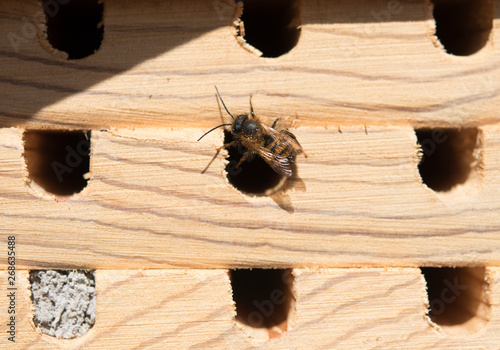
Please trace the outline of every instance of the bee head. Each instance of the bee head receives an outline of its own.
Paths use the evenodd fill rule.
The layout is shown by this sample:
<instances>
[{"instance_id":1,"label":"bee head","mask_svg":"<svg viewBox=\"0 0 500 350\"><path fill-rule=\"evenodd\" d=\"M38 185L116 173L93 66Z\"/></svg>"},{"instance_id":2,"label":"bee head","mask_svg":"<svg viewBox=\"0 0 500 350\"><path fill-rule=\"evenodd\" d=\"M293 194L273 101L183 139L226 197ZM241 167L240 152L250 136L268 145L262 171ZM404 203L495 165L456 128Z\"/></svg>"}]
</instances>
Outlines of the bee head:
<instances>
[{"instance_id":1,"label":"bee head","mask_svg":"<svg viewBox=\"0 0 500 350\"><path fill-rule=\"evenodd\" d=\"M248 118L248 115L243 114L238 116L237 117L234 121L231 132L234 136L238 135L242 132L243 126Z\"/></svg>"},{"instance_id":2,"label":"bee head","mask_svg":"<svg viewBox=\"0 0 500 350\"><path fill-rule=\"evenodd\" d=\"M235 120L233 124L232 131L232 135L236 136L242 133L246 136L249 137L253 135L258 131L259 127L258 122L255 120L249 118L248 115L239 115Z\"/></svg>"}]
</instances>

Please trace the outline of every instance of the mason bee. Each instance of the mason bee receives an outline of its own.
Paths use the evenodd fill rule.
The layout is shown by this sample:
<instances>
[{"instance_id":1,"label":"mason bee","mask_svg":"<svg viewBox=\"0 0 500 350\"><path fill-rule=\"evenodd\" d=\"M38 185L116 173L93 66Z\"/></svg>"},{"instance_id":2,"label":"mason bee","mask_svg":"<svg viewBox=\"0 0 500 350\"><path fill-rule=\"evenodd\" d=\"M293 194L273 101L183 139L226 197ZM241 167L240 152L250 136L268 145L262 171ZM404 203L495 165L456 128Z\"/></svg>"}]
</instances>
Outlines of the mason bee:
<instances>
[{"instance_id":1,"label":"mason bee","mask_svg":"<svg viewBox=\"0 0 500 350\"><path fill-rule=\"evenodd\" d=\"M204 173L219 153L221 149L242 145L246 150L236 167L237 168L246 160L251 156L258 155L278 174L289 177L292 175L292 165L295 161L297 155L302 154L307 157L294 134L286 129L276 130L275 128L279 118L275 120L272 126L269 126L260 120L254 113L251 99L253 95L250 95L250 116L247 114L238 115L236 118L230 113L221 97L217 87L215 87L218 96L224 108L234 121L232 123L219 125L206 132L197 140L199 141L209 133L220 127L231 126L230 131L234 140L219 147L213 159L201 173Z\"/></svg>"}]
</instances>

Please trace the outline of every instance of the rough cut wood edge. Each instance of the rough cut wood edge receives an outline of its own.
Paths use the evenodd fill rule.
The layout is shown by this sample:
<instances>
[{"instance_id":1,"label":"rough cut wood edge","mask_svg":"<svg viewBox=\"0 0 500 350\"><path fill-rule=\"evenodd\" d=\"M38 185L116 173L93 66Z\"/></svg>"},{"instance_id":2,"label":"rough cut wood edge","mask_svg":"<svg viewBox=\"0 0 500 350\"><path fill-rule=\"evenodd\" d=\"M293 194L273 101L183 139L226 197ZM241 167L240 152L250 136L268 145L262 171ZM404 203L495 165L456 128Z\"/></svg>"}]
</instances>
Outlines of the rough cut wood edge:
<instances>
[{"instance_id":1,"label":"rough cut wood edge","mask_svg":"<svg viewBox=\"0 0 500 350\"><path fill-rule=\"evenodd\" d=\"M488 267L488 277L490 284L492 309L491 320L474 335L450 334L430 323L425 315L427 300L425 281L419 270L412 268L382 268L294 270L297 308L292 329L279 338L263 343L251 338L236 326L233 319L234 311L228 274L225 270L112 270L96 271L97 301L97 313L96 324L87 334L77 339L63 341L38 333L33 324L27 271L18 271L17 280L16 321L17 335L15 344L8 342L4 331L0 339L0 349L92 349L131 348L166 349L279 349L288 350L292 348L325 349L399 349L403 348L422 349L497 349L500 342L500 268ZM2 329L6 329L7 315L5 311L0 314ZM1 297L0 310L7 310L7 298ZM0 284L5 291L6 273L0 274Z\"/></svg>"},{"instance_id":2,"label":"rough cut wood edge","mask_svg":"<svg viewBox=\"0 0 500 350\"><path fill-rule=\"evenodd\" d=\"M498 214L500 207L500 127L482 128L482 165L466 183L447 193L437 193L422 184L417 168L418 156L415 133L411 128L375 128L343 127L341 131L318 128L297 128L294 132L310 156L298 158L298 176L286 191L270 197L252 197L242 194L228 183L224 174L224 158L220 155L205 174L200 174L222 142L222 132L213 133L201 142L195 142L203 129L114 131L92 131L92 153L89 185L80 193L70 198L57 198L25 183L29 178L23 164L22 129L0 129L0 197L1 237L16 235L19 267L117 268L122 269L183 267L312 267L459 265L500 265L500 248Z\"/></svg>"},{"instance_id":3,"label":"rough cut wood edge","mask_svg":"<svg viewBox=\"0 0 500 350\"><path fill-rule=\"evenodd\" d=\"M473 56L461 57L447 54L433 34L435 25L429 3L423 0L397 2L400 6L387 22L380 22L375 15L388 10L387 0L302 1L301 34L297 47L277 59L259 58L238 43L233 26L234 0L175 0L170 2L106 0L104 16L105 36L101 48L93 55L81 60L68 61L42 48L48 46L41 31L33 38L25 39L22 34L34 29L44 17L36 0L5 0L0 3L0 67L0 125L32 128L187 127L208 127L219 121L220 117L213 86L217 84L230 109L236 113L248 111L248 95L252 92L257 114L299 120L303 126L334 126L338 124L448 125L482 125L499 122L500 99L499 6L495 6L495 17L489 41L483 49ZM9 39L13 34L22 38L18 45L13 45Z\"/></svg>"}]
</instances>

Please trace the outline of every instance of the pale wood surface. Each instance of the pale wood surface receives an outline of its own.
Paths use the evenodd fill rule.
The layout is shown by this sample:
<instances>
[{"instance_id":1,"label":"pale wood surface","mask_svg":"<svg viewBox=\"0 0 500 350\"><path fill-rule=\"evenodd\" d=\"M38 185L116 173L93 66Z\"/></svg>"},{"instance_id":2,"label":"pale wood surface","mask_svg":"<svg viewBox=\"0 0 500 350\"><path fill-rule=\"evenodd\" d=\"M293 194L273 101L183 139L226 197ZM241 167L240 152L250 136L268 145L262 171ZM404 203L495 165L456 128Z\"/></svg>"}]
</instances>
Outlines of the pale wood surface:
<instances>
[{"instance_id":1,"label":"pale wood surface","mask_svg":"<svg viewBox=\"0 0 500 350\"><path fill-rule=\"evenodd\" d=\"M19 253L18 264L25 267L133 268L164 267L303 267L307 266L344 267L361 265L378 266L400 266L484 264L499 265L500 251L498 213L500 206L500 127L483 127L483 168L472 174L466 183L447 193L434 192L422 183L417 169L418 152L414 130L406 127L373 128L343 127L342 131L320 128L293 129L309 156L297 158L298 177L283 196L253 197L241 193L229 184L224 173L224 157L220 155L205 174L200 174L222 142L222 131L214 132L201 142L195 142L203 129L114 131L93 132L90 180L83 192L68 199L54 197L30 182L23 164L22 129L4 129L0 130L0 176L1 236L16 235Z\"/></svg>"},{"instance_id":2,"label":"pale wood surface","mask_svg":"<svg viewBox=\"0 0 500 350\"><path fill-rule=\"evenodd\" d=\"M364 268L353 269L295 270L296 313L291 320L291 329L279 338L263 343L252 338L234 323L234 309L228 275L225 270L151 270L147 271L105 270L96 272L97 300L97 317L95 326L84 336L71 340L58 340L46 335L42 335L35 330L31 320L29 283L26 270L18 272L17 329L17 342L14 346L6 340L5 333L0 338L0 349L112 349L116 348L167 349L357 349L479 349L498 349L498 335L500 331L500 269L488 268L490 286L491 318L474 334L467 334L459 326L454 329L441 329L430 323L426 316L427 296L425 290L425 280L417 268ZM7 298L1 297L0 308L5 311ZM6 311L0 314L1 323L6 325ZM4 271L0 277L3 285L6 275Z\"/></svg>"},{"instance_id":3,"label":"pale wood surface","mask_svg":"<svg viewBox=\"0 0 500 350\"><path fill-rule=\"evenodd\" d=\"M41 31L13 48L8 34L24 35L26 19L39 25L40 6L36 0L7 0L0 2L0 127L111 129L92 133L91 179L85 191L69 199L54 198L29 181L22 155L21 129L0 129L0 238L16 235L18 278L18 342L13 348L2 331L0 348L73 349L147 348L196 349L289 349L294 348L331 349L369 348L374 349L498 349L500 291L498 267L489 267L491 312L479 332L469 335L460 328L441 330L426 319L425 281L417 268L358 268L353 266L499 265L500 153L500 91L499 30L500 6L496 6L494 26L487 46L471 57L448 56L435 38L431 7L423 0L400 3L403 10L380 23L373 14L387 9L387 0L304 1L302 7L302 31L297 47L279 59L261 59L241 46L233 35L233 1L105 1L105 39L97 53L83 60L66 61L61 53L52 53ZM259 198L243 195L226 182L220 156L205 175L200 173L222 141L221 132L213 133L202 142L194 142L204 131L220 122L220 112L212 86L218 86L231 112L248 112L248 94L253 93L256 112L271 119L281 117L291 125L310 158L298 158L299 180L282 196ZM351 267L347 269L295 270L297 305L290 331L280 338L261 344L233 323L234 312L227 270L197 270L201 267L307 267ZM38 333L33 327L27 270L34 268L96 268L98 322L85 337L64 342ZM418 154L413 126L480 126L483 133L482 167L466 184L446 194L437 194L422 184L417 170ZM7 297L1 297L0 310L7 310ZM0 312L0 323L5 326L8 313ZM1 287L6 285L5 272L0 273ZM0 259L0 267L6 269L6 259Z\"/></svg>"},{"instance_id":4,"label":"pale wood surface","mask_svg":"<svg viewBox=\"0 0 500 350\"><path fill-rule=\"evenodd\" d=\"M236 113L248 110L248 94L253 93L256 112L273 117L298 118L304 126L333 125L340 123L418 125L478 125L497 122L500 105L500 37L498 21L500 6L496 6L494 25L489 41L481 51L472 56L460 57L447 54L434 36L434 22L430 5L422 0L399 2L398 13L391 15L389 21L380 22L377 15L389 8L386 0L303 1L301 8L302 29L298 44L287 54L275 59L260 58L243 48L236 39L233 26L233 0L179 0L166 2L106 0L104 14L105 36L101 48L93 55L81 60L68 61L43 49L48 46L41 31L33 38L24 40L14 48L9 39L9 32L23 36L23 16L30 21L41 10L36 0L5 0L0 6L0 125L35 128L182 127L209 127L220 120L213 86L218 85L231 110Z\"/></svg>"}]
</instances>

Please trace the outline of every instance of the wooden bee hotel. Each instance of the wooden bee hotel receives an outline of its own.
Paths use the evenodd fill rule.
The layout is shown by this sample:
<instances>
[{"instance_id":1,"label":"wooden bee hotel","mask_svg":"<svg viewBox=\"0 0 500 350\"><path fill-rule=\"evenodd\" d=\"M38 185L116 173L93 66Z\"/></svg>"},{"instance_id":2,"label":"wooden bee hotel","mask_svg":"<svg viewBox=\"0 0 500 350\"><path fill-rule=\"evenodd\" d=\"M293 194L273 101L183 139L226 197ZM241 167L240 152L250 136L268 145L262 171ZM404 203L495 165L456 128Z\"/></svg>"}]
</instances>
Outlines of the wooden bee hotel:
<instances>
[{"instance_id":1,"label":"wooden bee hotel","mask_svg":"<svg viewBox=\"0 0 500 350\"><path fill-rule=\"evenodd\" d=\"M0 349L99 349L122 348L159 349L500 349L500 0L242 0L143 1L113 0L5 0L0 2L0 230L1 244Z\"/></svg>"}]
</instances>

